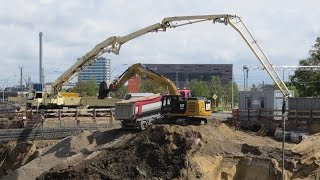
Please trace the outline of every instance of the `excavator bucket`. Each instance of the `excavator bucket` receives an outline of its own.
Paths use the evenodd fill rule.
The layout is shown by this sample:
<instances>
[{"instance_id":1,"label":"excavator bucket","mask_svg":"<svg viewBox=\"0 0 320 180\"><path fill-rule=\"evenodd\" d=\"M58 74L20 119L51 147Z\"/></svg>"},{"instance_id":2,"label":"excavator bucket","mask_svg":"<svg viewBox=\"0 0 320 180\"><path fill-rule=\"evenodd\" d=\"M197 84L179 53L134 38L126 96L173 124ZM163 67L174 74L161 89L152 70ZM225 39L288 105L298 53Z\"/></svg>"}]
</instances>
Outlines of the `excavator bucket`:
<instances>
[{"instance_id":1,"label":"excavator bucket","mask_svg":"<svg viewBox=\"0 0 320 180\"><path fill-rule=\"evenodd\" d=\"M100 83L99 86L99 92L98 99L103 99L107 97L109 92L110 92L110 90L106 82L104 81Z\"/></svg>"}]
</instances>

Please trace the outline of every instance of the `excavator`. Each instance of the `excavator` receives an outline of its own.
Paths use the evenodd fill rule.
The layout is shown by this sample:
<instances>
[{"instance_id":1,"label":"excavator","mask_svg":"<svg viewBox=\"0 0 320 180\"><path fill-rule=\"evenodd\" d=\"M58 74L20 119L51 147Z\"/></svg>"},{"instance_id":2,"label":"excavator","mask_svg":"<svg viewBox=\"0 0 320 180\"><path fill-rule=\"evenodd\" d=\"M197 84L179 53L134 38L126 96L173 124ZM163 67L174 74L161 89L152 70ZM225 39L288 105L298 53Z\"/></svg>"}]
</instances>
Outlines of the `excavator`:
<instances>
[{"instance_id":1,"label":"excavator","mask_svg":"<svg viewBox=\"0 0 320 180\"><path fill-rule=\"evenodd\" d=\"M110 84L108 88L98 90L104 94L99 96L107 96L110 91L115 91L131 78L137 75L143 78L150 79L155 83L166 88L168 90L168 94L158 95L153 95L143 98L128 100L116 103L115 110L115 115L117 119L121 120L122 124L122 127L131 128L145 129L147 126L152 124L153 118L156 114L161 114L161 120L166 123L169 122L176 123L177 120L187 123L194 122L200 123L202 122L206 123L208 118L211 116L211 104L210 100L203 98L189 97L190 93L185 93L185 90L179 91L171 80L151 70L139 63L138 63L131 66L114 81Z\"/></svg>"}]
</instances>

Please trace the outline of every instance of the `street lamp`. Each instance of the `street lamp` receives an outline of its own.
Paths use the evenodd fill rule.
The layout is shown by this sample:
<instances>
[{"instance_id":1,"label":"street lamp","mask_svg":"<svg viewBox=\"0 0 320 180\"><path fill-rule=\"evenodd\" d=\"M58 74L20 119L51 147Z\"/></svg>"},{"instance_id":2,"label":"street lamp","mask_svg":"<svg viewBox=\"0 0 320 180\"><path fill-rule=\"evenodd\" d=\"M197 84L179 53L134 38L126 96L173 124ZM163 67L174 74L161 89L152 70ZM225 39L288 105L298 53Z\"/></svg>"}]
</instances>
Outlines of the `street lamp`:
<instances>
[{"instance_id":1,"label":"street lamp","mask_svg":"<svg viewBox=\"0 0 320 180\"><path fill-rule=\"evenodd\" d=\"M14 77L17 75L12 75L14 76L10 76L4 79L3 87L2 92L2 102L4 102L4 98L5 84L9 83L8 82L9 78Z\"/></svg>"},{"instance_id":2,"label":"street lamp","mask_svg":"<svg viewBox=\"0 0 320 180\"><path fill-rule=\"evenodd\" d=\"M52 73L57 73L61 72L57 70L48 71L43 69L42 78L42 83L41 81L42 87L42 91L47 91L46 86L46 78L48 77L49 73L52 74L50 73L54 74ZM51 90L50 88L49 90Z\"/></svg>"},{"instance_id":3,"label":"street lamp","mask_svg":"<svg viewBox=\"0 0 320 180\"><path fill-rule=\"evenodd\" d=\"M117 66L112 69L110 73L109 82L111 82L112 73L119 67L123 66L127 66L127 64L121 64Z\"/></svg>"},{"instance_id":4,"label":"street lamp","mask_svg":"<svg viewBox=\"0 0 320 180\"><path fill-rule=\"evenodd\" d=\"M247 91L248 85L248 74L249 68L245 65L243 66L244 78L244 91Z\"/></svg>"}]
</instances>

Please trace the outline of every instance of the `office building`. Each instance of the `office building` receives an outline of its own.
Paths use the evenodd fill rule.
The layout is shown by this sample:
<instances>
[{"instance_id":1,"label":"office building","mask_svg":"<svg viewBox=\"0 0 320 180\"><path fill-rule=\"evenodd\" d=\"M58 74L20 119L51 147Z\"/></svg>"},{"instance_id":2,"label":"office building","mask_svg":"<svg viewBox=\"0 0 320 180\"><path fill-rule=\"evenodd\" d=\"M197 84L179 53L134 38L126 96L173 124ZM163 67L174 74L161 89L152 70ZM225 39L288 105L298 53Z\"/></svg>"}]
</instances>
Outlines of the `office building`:
<instances>
[{"instance_id":1,"label":"office building","mask_svg":"<svg viewBox=\"0 0 320 180\"><path fill-rule=\"evenodd\" d=\"M216 76L220 77L223 83L228 83L233 80L232 79L232 75L233 71L232 72L233 65L231 64L143 64L151 70L163 75L173 81L178 88L184 88L190 81L195 79L209 82L212 78L212 76Z\"/></svg>"},{"instance_id":2,"label":"office building","mask_svg":"<svg viewBox=\"0 0 320 180\"><path fill-rule=\"evenodd\" d=\"M93 79L96 80L97 84L98 84L103 81L106 81L110 79L110 59L106 59L105 57L98 57L95 62L92 63L91 66L86 66L78 75L78 81L87 82Z\"/></svg>"}]
</instances>

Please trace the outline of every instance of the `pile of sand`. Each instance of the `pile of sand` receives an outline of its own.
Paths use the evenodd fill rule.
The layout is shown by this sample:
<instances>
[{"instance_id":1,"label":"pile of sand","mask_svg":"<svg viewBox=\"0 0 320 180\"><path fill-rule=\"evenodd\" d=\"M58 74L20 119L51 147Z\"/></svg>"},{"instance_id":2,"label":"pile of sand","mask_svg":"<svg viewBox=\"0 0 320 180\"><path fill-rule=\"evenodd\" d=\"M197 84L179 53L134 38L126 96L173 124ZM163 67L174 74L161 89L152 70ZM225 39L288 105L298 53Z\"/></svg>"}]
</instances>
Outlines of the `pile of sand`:
<instances>
[{"instance_id":1,"label":"pile of sand","mask_svg":"<svg viewBox=\"0 0 320 180\"><path fill-rule=\"evenodd\" d=\"M18 168L28 163L34 159L38 157L42 149L48 146L57 142L56 140L44 140L46 141L41 141L15 142L17 141L4 142L0 144L0 178L8 174Z\"/></svg>"},{"instance_id":2,"label":"pile of sand","mask_svg":"<svg viewBox=\"0 0 320 180\"><path fill-rule=\"evenodd\" d=\"M1 156L0 163L0 177L6 175L15 169L27 163L31 160L35 158L37 156L38 152L36 149L36 147L33 143L29 142L18 143L14 142L7 142L9 143L4 143L0 145L0 158Z\"/></svg>"},{"instance_id":3,"label":"pile of sand","mask_svg":"<svg viewBox=\"0 0 320 180\"><path fill-rule=\"evenodd\" d=\"M317 162L319 161L320 153L320 133L317 133L305 139L299 144L295 145L292 149L293 152L303 155L301 162L306 164L310 164L314 162L314 161Z\"/></svg>"},{"instance_id":4,"label":"pile of sand","mask_svg":"<svg viewBox=\"0 0 320 180\"><path fill-rule=\"evenodd\" d=\"M41 150L42 151L38 151L38 157L34 159L30 162L23 166L19 168L7 176L6 179L34 179L44 172L48 171L52 168L58 165L66 165L70 163L83 160L88 153L96 146L95 140L89 137L93 134L88 131L84 131L78 135L73 137L69 137L62 140L58 143ZM32 142L30 147L34 147L33 146Z\"/></svg>"},{"instance_id":5,"label":"pile of sand","mask_svg":"<svg viewBox=\"0 0 320 180\"><path fill-rule=\"evenodd\" d=\"M299 154L301 157L300 161L297 164L298 168L302 169L293 177L301 178L302 177L308 177L309 179L313 179L320 178L320 133L318 133L311 136L309 136L300 143L292 147L292 151L295 153Z\"/></svg>"}]
</instances>

